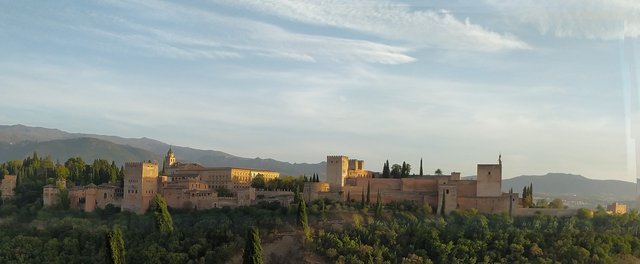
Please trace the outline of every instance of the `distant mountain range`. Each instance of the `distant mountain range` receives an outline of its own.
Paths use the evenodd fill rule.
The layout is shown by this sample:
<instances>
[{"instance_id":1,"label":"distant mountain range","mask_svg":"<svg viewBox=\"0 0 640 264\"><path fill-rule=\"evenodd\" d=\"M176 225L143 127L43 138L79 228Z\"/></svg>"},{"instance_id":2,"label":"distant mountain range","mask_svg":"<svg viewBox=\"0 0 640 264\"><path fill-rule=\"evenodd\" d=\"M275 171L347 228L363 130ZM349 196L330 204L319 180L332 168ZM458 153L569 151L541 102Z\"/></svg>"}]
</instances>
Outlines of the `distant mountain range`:
<instances>
[{"instance_id":1,"label":"distant mountain range","mask_svg":"<svg viewBox=\"0 0 640 264\"><path fill-rule=\"evenodd\" d=\"M129 161L155 160L162 162L170 144L147 138L125 138L113 136L76 133L70 133L56 129L45 128L20 125L0 125L0 162L17 159L23 159L35 151L42 156L50 155L54 159L64 163L68 158L78 156L90 162L98 158L113 160L119 164ZM324 178L326 162L314 163L291 163L279 161L273 159L249 158L238 157L224 152L212 150L205 150L176 146L171 146L179 161L200 163L205 166L230 166L267 169L278 171L284 175L297 175L318 173Z\"/></svg>"},{"instance_id":2,"label":"distant mountain range","mask_svg":"<svg viewBox=\"0 0 640 264\"><path fill-rule=\"evenodd\" d=\"M617 180L598 180L590 179L580 175L567 174L561 173L549 173L549 174L537 176L521 176L509 179L504 179L502 183L503 192L508 192L511 187L515 193L522 193L523 187L533 183L534 197L555 197L567 200L578 200L584 202L590 201L593 204L601 204L605 202L622 201L635 201L636 193L636 183Z\"/></svg>"},{"instance_id":3,"label":"distant mountain range","mask_svg":"<svg viewBox=\"0 0 640 264\"><path fill-rule=\"evenodd\" d=\"M157 160L161 163L170 145L153 139L145 138L125 138L113 136L76 133L70 133L55 129L17 125L4 126L0 124L0 162L17 159L24 159L35 151L42 156L50 155L54 159L64 163L68 158L79 156L90 162L98 158L113 160L119 164L130 161ZM560 197L567 200L573 199L583 201L587 200L597 203L613 201L635 201L636 186L634 183L616 180L594 180L578 175L555 173L538 176L522 176L503 180L502 187L505 193L512 187L514 192L521 193L524 186L533 183L535 197ZM179 161L200 163L205 166L231 166L268 169L278 171L284 175L297 175L319 173L324 180L326 162L314 163L292 163L268 159L239 157L219 151L211 150L205 150L176 146L171 146ZM464 179L475 179L475 176L469 176Z\"/></svg>"}]
</instances>

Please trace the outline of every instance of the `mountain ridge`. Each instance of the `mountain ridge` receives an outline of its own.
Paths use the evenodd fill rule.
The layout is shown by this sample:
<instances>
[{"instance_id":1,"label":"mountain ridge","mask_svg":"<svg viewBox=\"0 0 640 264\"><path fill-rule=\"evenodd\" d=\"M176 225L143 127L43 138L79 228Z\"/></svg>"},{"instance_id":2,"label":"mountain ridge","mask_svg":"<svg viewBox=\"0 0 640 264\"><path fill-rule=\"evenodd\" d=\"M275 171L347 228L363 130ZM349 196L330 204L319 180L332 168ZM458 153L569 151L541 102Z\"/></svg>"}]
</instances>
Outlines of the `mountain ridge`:
<instances>
[{"instance_id":1,"label":"mountain ridge","mask_svg":"<svg viewBox=\"0 0 640 264\"><path fill-rule=\"evenodd\" d=\"M232 166L268 169L278 171L285 175L309 175L317 173L324 177L326 162L312 163L292 163L271 159L238 157L221 151L213 150L203 150L187 147L172 145L153 139L145 137L139 138L127 138L115 136L80 133L70 133L57 129L20 125L0 125L0 160L21 159L38 150L44 151L43 155L49 155L56 159L60 159L69 156L79 156L91 161L94 156L82 151L81 145L85 147L92 145L88 142L64 141L81 138L92 138L104 142L100 144L93 140L93 144L101 146L95 146L94 150L100 149L102 152L112 148L112 153L107 152L99 158L109 158L118 162L134 160L157 160L161 163L167 151L171 146L179 161L200 163L205 166ZM64 149L62 142L75 144L67 145L68 149ZM131 147L139 150L129 149L125 147ZM28 147L34 150L28 151ZM119 152L123 157L118 156Z\"/></svg>"},{"instance_id":2,"label":"mountain ridge","mask_svg":"<svg viewBox=\"0 0 640 264\"><path fill-rule=\"evenodd\" d=\"M631 201L635 200L636 194L636 183L618 180L607 180L591 179L581 175L565 173L548 173L544 175L524 175L508 179L503 179L502 184L502 192L508 192L512 187L514 192L521 193L523 187L533 185L534 196L547 197L580 197L580 198L606 202L621 201Z\"/></svg>"}]
</instances>

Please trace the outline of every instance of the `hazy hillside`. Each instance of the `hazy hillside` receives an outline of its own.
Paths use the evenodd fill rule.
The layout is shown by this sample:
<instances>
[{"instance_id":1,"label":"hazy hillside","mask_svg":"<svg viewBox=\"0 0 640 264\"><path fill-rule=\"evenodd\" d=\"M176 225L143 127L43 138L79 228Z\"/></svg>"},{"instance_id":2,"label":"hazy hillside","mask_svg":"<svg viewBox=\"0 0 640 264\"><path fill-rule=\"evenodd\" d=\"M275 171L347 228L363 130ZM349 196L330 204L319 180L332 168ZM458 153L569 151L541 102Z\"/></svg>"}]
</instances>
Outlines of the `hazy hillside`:
<instances>
[{"instance_id":1,"label":"hazy hillside","mask_svg":"<svg viewBox=\"0 0 640 264\"><path fill-rule=\"evenodd\" d=\"M54 140L43 142L24 142L12 144L0 143L0 160L4 161L8 160L21 159L31 155L35 151L40 156L50 156L55 160L63 162L69 158L78 156L89 162L99 158L116 161L119 165L127 161L136 160L161 160L161 156L148 151L125 145L121 145L106 141L92 138L75 138L73 139Z\"/></svg>"},{"instance_id":2,"label":"hazy hillside","mask_svg":"<svg viewBox=\"0 0 640 264\"><path fill-rule=\"evenodd\" d=\"M52 129L37 127L31 127L20 125L14 125L8 126L4 125L0 125L0 143L18 143L26 141L38 142L62 139L67 139L75 137L69 133L56 129Z\"/></svg>"},{"instance_id":3,"label":"hazy hillside","mask_svg":"<svg viewBox=\"0 0 640 264\"><path fill-rule=\"evenodd\" d=\"M584 200L588 199L604 201L625 201L634 200L636 189L636 184L630 182L615 180L599 180L589 179L583 176L578 175L555 173L551 173L541 176L521 176L503 180L502 187L505 193L512 187L514 192L521 193L524 186L533 183L534 196L567 197L577 197Z\"/></svg>"},{"instance_id":4,"label":"hazy hillside","mask_svg":"<svg viewBox=\"0 0 640 264\"><path fill-rule=\"evenodd\" d=\"M88 160L92 160L96 157L116 160L120 165L122 161L144 160L162 160L170 145L163 142L147 138L125 138L113 136L76 133L70 133L55 129L17 125L0 125L0 161L11 159L21 159L35 151L44 155L50 155L56 159L65 160L69 157L78 155ZM173 146L172 148L176 154L179 161L194 162L207 166L233 166L270 169L278 171L285 175L295 175L319 173L323 178L325 173L325 162L306 164L290 163L269 159L237 157L220 151L210 150L201 150L187 147ZM96 141L80 143L76 141L65 141L71 139L92 138Z\"/></svg>"}]
</instances>

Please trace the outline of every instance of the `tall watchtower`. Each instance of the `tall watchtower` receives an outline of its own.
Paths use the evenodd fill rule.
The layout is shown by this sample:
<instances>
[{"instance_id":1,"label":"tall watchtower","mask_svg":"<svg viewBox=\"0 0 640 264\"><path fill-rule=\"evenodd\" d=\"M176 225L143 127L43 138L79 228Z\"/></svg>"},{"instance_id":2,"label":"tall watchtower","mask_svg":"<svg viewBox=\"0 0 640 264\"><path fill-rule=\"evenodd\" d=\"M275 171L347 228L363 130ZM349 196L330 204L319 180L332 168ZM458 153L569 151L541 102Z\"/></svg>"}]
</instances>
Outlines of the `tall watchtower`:
<instances>
[{"instance_id":1,"label":"tall watchtower","mask_svg":"<svg viewBox=\"0 0 640 264\"><path fill-rule=\"evenodd\" d=\"M131 211L140 214L144 214L147 210L153 197L158 193L158 164L149 162L125 162L124 179L124 189L122 205L121 207L123 211Z\"/></svg>"},{"instance_id":2,"label":"tall watchtower","mask_svg":"<svg viewBox=\"0 0 640 264\"><path fill-rule=\"evenodd\" d=\"M502 195L501 187L502 177L502 166L501 155L498 160L498 164L477 164L477 197L497 197Z\"/></svg>"},{"instance_id":3,"label":"tall watchtower","mask_svg":"<svg viewBox=\"0 0 640 264\"><path fill-rule=\"evenodd\" d=\"M327 156L326 171L327 181L330 185L330 189L333 191L341 191L348 173L349 163L349 158L346 156Z\"/></svg>"}]
</instances>

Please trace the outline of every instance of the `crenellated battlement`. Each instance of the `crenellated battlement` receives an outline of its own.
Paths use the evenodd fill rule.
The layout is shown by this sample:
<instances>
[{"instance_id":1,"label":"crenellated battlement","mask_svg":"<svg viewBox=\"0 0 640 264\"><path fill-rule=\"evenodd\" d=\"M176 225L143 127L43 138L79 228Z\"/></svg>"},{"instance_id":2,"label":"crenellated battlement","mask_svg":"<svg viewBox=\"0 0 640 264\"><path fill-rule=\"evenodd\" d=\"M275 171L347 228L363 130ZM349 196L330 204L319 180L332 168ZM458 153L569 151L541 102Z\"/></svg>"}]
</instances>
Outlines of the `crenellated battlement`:
<instances>
[{"instance_id":1,"label":"crenellated battlement","mask_svg":"<svg viewBox=\"0 0 640 264\"><path fill-rule=\"evenodd\" d=\"M125 167L140 167L146 165L156 165L158 164L157 161L145 161L141 162L125 162Z\"/></svg>"},{"instance_id":2,"label":"crenellated battlement","mask_svg":"<svg viewBox=\"0 0 640 264\"><path fill-rule=\"evenodd\" d=\"M142 162L125 162L125 166L128 167L138 167L142 165Z\"/></svg>"}]
</instances>

